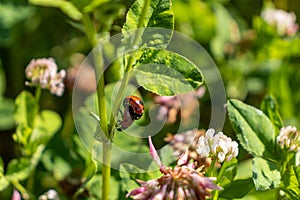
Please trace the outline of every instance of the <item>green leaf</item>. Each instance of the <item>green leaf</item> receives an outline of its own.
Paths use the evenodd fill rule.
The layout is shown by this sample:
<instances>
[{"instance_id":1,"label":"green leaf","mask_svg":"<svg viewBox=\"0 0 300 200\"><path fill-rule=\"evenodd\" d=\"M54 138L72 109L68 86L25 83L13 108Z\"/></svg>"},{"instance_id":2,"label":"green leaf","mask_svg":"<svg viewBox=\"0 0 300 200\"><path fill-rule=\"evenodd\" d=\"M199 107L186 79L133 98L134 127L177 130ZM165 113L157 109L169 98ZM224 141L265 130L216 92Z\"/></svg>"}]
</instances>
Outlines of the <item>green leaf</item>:
<instances>
[{"instance_id":1,"label":"green leaf","mask_svg":"<svg viewBox=\"0 0 300 200\"><path fill-rule=\"evenodd\" d=\"M95 11L98 7L104 3L109 2L109 0L95 0L91 1L88 5L85 6L83 10L85 11L83 12L91 12Z\"/></svg>"},{"instance_id":2,"label":"green leaf","mask_svg":"<svg viewBox=\"0 0 300 200\"><path fill-rule=\"evenodd\" d=\"M277 168L277 166L275 162L268 161L262 158L255 158L253 159L252 170L252 177L257 191L258 190L265 190L277 188L279 187L281 177L280 172Z\"/></svg>"},{"instance_id":3,"label":"green leaf","mask_svg":"<svg viewBox=\"0 0 300 200\"><path fill-rule=\"evenodd\" d=\"M0 156L0 192L7 188L9 185L9 183L7 179L4 175L4 164L2 159Z\"/></svg>"},{"instance_id":4,"label":"green leaf","mask_svg":"<svg viewBox=\"0 0 300 200\"><path fill-rule=\"evenodd\" d=\"M15 101L16 109L14 114L14 118L17 124L19 125L21 124L25 126L32 127L34 126L35 116L37 115L39 107L38 104L32 94L26 91L23 91L22 93L18 95Z\"/></svg>"},{"instance_id":5,"label":"green leaf","mask_svg":"<svg viewBox=\"0 0 300 200\"><path fill-rule=\"evenodd\" d=\"M21 181L27 179L28 177L31 173L36 167L42 155L42 153L45 147L44 145L40 145L37 149L33 156L31 158L27 158L23 157L19 159L14 159L11 161L10 162L7 167L7 171L6 175L8 180L14 180Z\"/></svg>"},{"instance_id":6,"label":"green leaf","mask_svg":"<svg viewBox=\"0 0 300 200\"><path fill-rule=\"evenodd\" d=\"M232 181L230 184L225 187L224 188L223 192L222 190L219 196L223 198L231 199L240 198L244 197L250 190L254 188L254 186L253 182L251 178L247 178L249 179L241 179Z\"/></svg>"},{"instance_id":7,"label":"green leaf","mask_svg":"<svg viewBox=\"0 0 300 200\"><path fill-rule=\"evenodd\" d=\"M32 169L30 161L30 159L26 158L22 158L18 159L14 159L8 164L7 173L7 177L10 179L19 180L23 180L27 178L30 174Z\"/></svg>"},{"instance_id":8,"label":"green leaf","mask_svg":"<svg viewBox=\"0 0 300 200\"><path fill-rule=\"evenodd\" d=\"M217 180L220 182L225 177L230 181L232 181L235 177L237 172L237 168L238 162L236 158L234 158L228 162L225 162L223 163L221 168L218 174ZM221 184L222 188L224 185Z\"/></svg>"},{"instance_id":9,"label":"green leaf","mask_svg":"<svg viewBox=\"0 0 300 200\"><path fill-rule=\"evenodd\" d=\"M48 110L44 110L38 116L36 120L36 123L29 141L32 144L38 145L42 144L46 144L58 130L61 126L62 121L61 120L60 116L55 112Z\"/></svg>"},{"instance_id":10,"label":"green leaf","mask_svg":"<svg viewBox=\"0 0 300 200\"><path fill-rule=\"evenodd\" d=\"M261 111L252 106L246 104L238 100L232 99L228 101L228 112L230 121L237 136L241 144L248 152L254 156L268 158L277 160L280 159L275 153L275 133L274 126L265 114Z\"/></svg>"},{"instance_id":11,"label":"green leaf","mask_svg":"<svg viewBox=\"0 0 300 200\"><path fill-rule=\"evenodd\" d=\"M291 166L283 175L281 180L280 187L291 199L295 199L299 198L300 194L300 167L298 166Z\"/></svg>"},{"instance_id":12,"label":"green leaf","mask_svg":"<svg viewBox=\"0 0 300 200\"><path fill-rule=\"evenodd\" d=\"M75 20L79 20L82 18L82 14L72 3L72 2L64 0L29 0L29 3L36 5L42 6L59 8L62 11L72 19Z\"/></svg>"},{"instance_id":13,"label":"green leaf","mask_svg":"<svg viewBox=\"0 0 300 200\"><path fill-rule=\"evenodd\" d=\"M86 166L85 170L82 175L83 187L85 184L86 183L91 180L94 175L96 174L97 170L97 163L95 161L91 160L91 162Z\"/></svg>"},{"instance_id":14,"label":"green leaf","mask_svg":"<svg viewBox=\"0 0 300 200\"><path fill-rule=\"evenodd\" d=\"M126 16L126 21L123 27L123 31L131 30L139 28L154 27L158 27L170 29L173 29L174 23L173 14L171 10L171 1L169 0L138 0L133 3ZM150 2L150 6L148 6L149 4Z\"/></svg>"},{"instance_id":15,"label":"green leaf","mask_svg":"<svg viewBox=\"0 0 300 200\"><path fill-rule=\"evenodd\" d=\"M60 181L64 179L67 175L69 175L72 171L71 165L66 161L59 155L57 154L52 150L48 150L43 153L42 159L41 159L44 166L53 176L56 180Z\"/></svg>"},{"instance_id":16,"label":"green leaf","mask_svg":"<svg viewBox=\"0 0 300 200\"><path fill-rule=\"evenodd\" d=\"M85 188L89 193L89 196L94 198L91 198L85 197L82 199L90 199L97 200L102 199L101 195L102 187L102 176L100 175L95 175L87 184ZM111 191L109 200L118 200L123 198L119 197L120 191L120 185L119 181L114 178L114 176L111 176L110 185ZM77 198L80 199L82 198Z\"/></svg>"},{"instance_id":17,"label":"green leaf","mask_svg":"<svg viewBox=\"0 0 300 200\"><path fill-rule=\"evenodd\" d=\"M137 184L136 179L145 180L147 180L147 177L142 177L138 176L146 172L145 171L140 169L135 166L131 164L126 163L122 163L120 167L120 176L122 180L121 184L122 188L122 190L128 192L138 187L140 187L138 183ZM129 173L129 171L132 172L136 172L134 173Z\"/></svg>"},{"instance_id":18,"label":"green leaf","mask_svg":"<svg viewBox=\"0 0 300 200\"><path fill-rule=\"evenodd\" d=\"M9 185L9 182L5 176L1 176L0 174L0 192L1 192L6 189Z\"/></svg>"},{"instance_id":19,"label":"green leaf","mask_svg":"<svg viewBox=\"0 0 300 200\"><path fill-rule=\"evenodd\" d=\"M23 91L22 93L18 95L15 101L15 106L16 106L14 114L14 118L17 125L16 131L14 135L13 134L13 139L20 144L24 145L22 146L27 146L29 138L32 133L32 130L34 126L36 116L37 116L38 111L39 107L35 99L32 94L26 91Z\"/></svg>"},{"instance_id":20,"label":"green leaf","mask_svg":"<svg viewBox=\"0 0 300 200\"><path fill-rule=\"evenodd\" d=\"M13 100L11 99L5 98L1 98L0 96L0 130L8 130L13 128L15 124L14 118L13 115L15 109L15 105Z\"/></svg>"},{"instance_id":21,"label":"green leaf","mask_svg":"<svg viewBox=\"0 0 300 200\"><path fill-rule=\"evenodd\" d=\"M191 62L185 58L175 53L165 50L159 50L154 49L146 51L140 59L134 69L135 76L139 84L147 90L160 95L167 96L176 95L192 91L202 85L203 81L203 77L201 71Z\"/></svg>"},{"instance_id":22,"label":"green leaf","mask_svg":"<svg viewBox=\"0 0 300 200\"><path fill-rule=\"evenodd\" d=\"M274 97L269 95L266 95L261 104L261 110L266 114L273 124L275 128L279 131L284 125L281 117L279 113L279 110L278 105Z\"/></svg>"},{"instance_id":23,"label":"green leaf","mask_svg":"<svg viewBox=\"0 0 300 200\"><path fill-rule=\"evenodd\" d=\"M170 30L166 32L164 31L161 33L157 32L157 29L152 29L153 33L151 30L147 30L142 39L145 42L149 44L154 41L156 47L160 46L165 47L168 43L172 35L172 31L174 28L174 18L173 14L171 10L171 0L136 0L133 4L129 10L126 17L126 21L123 27L122 32L124 35L124 41L123 39L124 44L133 44L134 37L132 37L130 30L135 30L139 28L154 27L164 28Z\"/></svg>"}]
</instances>

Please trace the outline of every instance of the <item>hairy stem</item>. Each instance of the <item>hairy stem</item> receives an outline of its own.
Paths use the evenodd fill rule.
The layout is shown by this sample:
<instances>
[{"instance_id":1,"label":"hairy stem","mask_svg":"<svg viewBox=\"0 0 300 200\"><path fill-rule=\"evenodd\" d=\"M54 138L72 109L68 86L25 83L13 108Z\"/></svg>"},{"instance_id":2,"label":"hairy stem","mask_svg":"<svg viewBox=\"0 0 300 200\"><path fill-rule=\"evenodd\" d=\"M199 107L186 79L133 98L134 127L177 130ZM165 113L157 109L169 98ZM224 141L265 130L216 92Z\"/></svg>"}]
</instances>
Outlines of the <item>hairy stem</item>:
<instances>
[{"instance_id":1,"label":"hairy stem","mask_svg":"<svg viewBox=\"0 0 300 200\"><path fill-rule=\"evenodd\" d=\"M94 55L93 53L95 65L96 76L99 76L98 80L97 89L98 105L100 121L100 126L102 131L103 137L103 146L102 153L103 151L102 170L102 200L108 200L110 191L110 177L111 169L110 171L111 155L111 151L112 147L108 130L108 123L106 107L105 87L104 72L103 59L102 50L100 46L98 49L94 49ZM83 20L84 25L85 23L85 28L86 34L90 42L93 47L97 47L98 44L97 39L97 33L91 19L89 15L84 15Z\"/></svg>"},{"instance_id":2,"label":"hairy stem","mask_svg":"<svg viewBox=\"0 0 300 200\"><path fill-rule=\"evenodd\" d=\"M124 73L124 77L122 80L121 85L116 96L116 100L114 104L110 119L110 127L109 131L112 138L114 137L114 128L116 124L116 121L114 117L117 116L119 108L126 90L125 89L127 86L129 81L130 75L135 59L135 54L131 55L130 54ZM142 29L144 25L143 24L147 15L147 12L150 6L151 2L151 0L146 0L140 17L137 29L135 32L132 46L134 47L138 45L140 41L143 31Z\"/></svg>"}]
</instances>

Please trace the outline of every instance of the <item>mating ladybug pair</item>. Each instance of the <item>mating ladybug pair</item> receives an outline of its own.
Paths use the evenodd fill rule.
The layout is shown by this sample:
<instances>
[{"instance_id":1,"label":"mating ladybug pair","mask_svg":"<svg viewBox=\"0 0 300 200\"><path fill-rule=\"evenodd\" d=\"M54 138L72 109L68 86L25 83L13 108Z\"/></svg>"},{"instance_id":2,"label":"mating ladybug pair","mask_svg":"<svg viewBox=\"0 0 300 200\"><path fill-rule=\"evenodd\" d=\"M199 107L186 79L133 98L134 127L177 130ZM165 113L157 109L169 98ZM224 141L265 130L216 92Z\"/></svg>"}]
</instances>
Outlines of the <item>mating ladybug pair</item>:
<instances>
[{"instance_id":1,"label":"mating ladybug pair","mask_svg":"<svg viewBox=\"0 0 300 200\"><path fill-rule=\"evenodd\" d=\"M144 109L144 105L142 101L139 97L135 96L127 96L123 101L124 110L123 113L120 111L121 112L123 116L121 121L118 121L117 130L120 131L127 129L133 122L134 120L138 120L143 115Z\"/></svg>"}]
</instances>

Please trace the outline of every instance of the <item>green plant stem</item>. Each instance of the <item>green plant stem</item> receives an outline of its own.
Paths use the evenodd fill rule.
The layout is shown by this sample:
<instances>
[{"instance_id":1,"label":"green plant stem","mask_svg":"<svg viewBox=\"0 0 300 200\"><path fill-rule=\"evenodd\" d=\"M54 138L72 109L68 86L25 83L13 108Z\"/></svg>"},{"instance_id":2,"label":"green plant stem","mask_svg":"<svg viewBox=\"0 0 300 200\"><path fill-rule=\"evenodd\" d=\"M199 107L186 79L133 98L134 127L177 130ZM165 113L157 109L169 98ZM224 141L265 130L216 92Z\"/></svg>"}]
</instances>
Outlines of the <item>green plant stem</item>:
<instances>
[{"instance_id":1,"label":"green plant stem","mask_svg":"<svg viewBox=\"0 0 300 200\"><path fill-rule=\"evenodd\" d=\"M39 104L40 99L41 95L41 88L39 84L36 88L35 93L35 98L38 104Z\"/></svg>"},{"instance_id":2,"label":"green plant stem","mask_svg":"<svg viewBox=\"0 0 300 200\"><path fill-rule=\"evenodd\" d=\"M216 162L217 158L212 158L211 164L207 173L207 177L209 177L213 176L214 167Z\"/></svg>"},{"instance_id":3,"label":"green plant stem","mask_svg":"<svg viewBox=\"0 0 300 200\"><path fill-rule=\"evenodd\" d=\"M67 111L65 116L64 121L63 127L61 133L61 137L63 140L65 145L69 148L71 147L72 143L72 139L74 128L74 121L72 113L72 108L70 105Z\"/></svg>"},{"instance_id":4,"label":"green plant stem","mask_svg":"<svg viewBox=\"0 0 300 200\"><path fill-rule=\"evenodd\" d=\"M103 155L102 172L102 198L103 200L107 200L109 199L110 189L110 182L111 168L110 163L111 165L112 146L112 143L109 141L105 141L107 142L103 142Z\"/></svg>"},{"instance_id":5,"label":"green plant stem","mask_svg":"<svg viewBox=\"0 0 300 200\"><path fill-rule=\"evenodd\" d=\"M213 177L214 175L214 169L217 159L218 158L212 158L211 164L209 168L207 173L207 177ZM218 194L219 194L218 190L216 190L212 192L212 198L210 199L214 200L217 200L218 198Z\"/></svg>"},{"instance_id":6,"label":"green plant stem","mask_svg":"<svg viewBox=\"0 0 300 200\"><path fill-rule=\"evenodd\" d=\"M111 159L111 153L112 149L111 138L108 131L108 124L106 107L105 86L104 74L103 57L102 52L100 47L100 51L94 50L94 56L96 76L100 76L98 81L97 88L98 105L100 121L100 126L102 131L103 137L103 146L102 150L103 154L102 167L102 200L109 200L110 184L110 177L111 171L110 167ZM83 19L83 23L85 24L85 28L86 34L93 48L98 45L97 40L97 33L95 28L91 20L90 16L84 14Z\"/></svg>"},{"instance_id":7,"label":"green plant stem","mask_svg":"<svg viewBox=\"0 0 300 200\"><path fill-rule=\"evenodd\" d=\"M119 108L123 99L122 97L124 96L126 90L125 89L128 84L130 76L130 73L133 67L133 64L135 60L135 53L134 55L129 57L128 62L125 68L124 78L122 80L121 85L116 96L116 100L113 106L113 108L110 119L110 127L109 131L111 135L112 139L114 136L114 128L116 124L116 121L114 117L117 116ZM151 1L152 0L146 0L141 14L136 32L134 36L134 38L132 46L134 47L138 45L142 35L143 32L144 31L138 28L143 28L143 24L147 15L148 8L150 7Z\"/></svg>"},{"instance_id":8,"label":"green plant stem","mask_svg":"<svg viewBox=\"0 0 300 200\"><path fill-rule=\"evenodd\" d=\"M12 185L21 193L23 199L29 199L29 195L25 188L16 180L11 180Z\"/></svg>"},{"instance_id":9,"label":"green plant stem","mask_svg":"<svg viewBox=\"0 0 300 200\"><path fill-rule=\"evenodd\" d=\"M212 199L213 200L218 200L219 190L215 190L214 192L213 190Z\"/></svg>"}]
</instances>

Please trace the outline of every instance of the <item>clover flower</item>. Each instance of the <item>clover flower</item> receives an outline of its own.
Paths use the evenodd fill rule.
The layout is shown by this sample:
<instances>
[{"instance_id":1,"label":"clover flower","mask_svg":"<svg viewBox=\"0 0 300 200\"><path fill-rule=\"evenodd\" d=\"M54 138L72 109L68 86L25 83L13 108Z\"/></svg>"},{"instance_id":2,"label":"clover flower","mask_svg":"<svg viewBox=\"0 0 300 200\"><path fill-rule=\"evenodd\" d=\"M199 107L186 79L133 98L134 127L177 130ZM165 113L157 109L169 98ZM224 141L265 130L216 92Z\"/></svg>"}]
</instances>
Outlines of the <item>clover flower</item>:
<instances>
[{"instance_id":1,"label":"clover flower","mask_svg":"<svg viewBox=\"0 0 300 200\"><path fill-rule=\"evenodd\" d=\"M213 158L217 157L219 162L223 162L224 160L229 161L238 155L238 144L236 141L232 141L230 137L228 137L221 132L218 132L216 135L214 129L208 129L205 134L205 136L201 136L199 139L197 151L201 157L208 157Z\"/></svg>"},{"instance_id":2,"label":"clover flower","mask_svg":"<svg viewBox=\"0 0 300 200\"><path fill-rule=\"evenodd\" d=\"M38 200L58 200L60 199L57 192L55 190L51 189L49 190L43 194L44 195L39 196Z\"/></svg>"},{"instance_id":3,"label":"clover flower","mask_svg":"<svg viewBox=\"0 0 300 200\"><path fill-rule=\"evenodd\" d=\"M174 157L178 157L185 153L186 149L188 149L188 161L193 161L196 169L204 166L207 167L210 165L210 160L206 158L201 157L197 152L196 150L198 146L198 143L200 136L205 135L205 130L200 130L195 129L191 130L188 130L184 132L175 134L176 135L168 134L167 137L163 140L169 143L168 145L172 148Z\"/></svg>"},{"instance_id":4,"label":"clover flower","mask_svg":"<svg viewBox=\"0 0 300 200\"><path fill-rule=\"evenodd\" d=\"M66 74L65 70L61 70L58 74L57 71L57 66L53 58L42 58L40 59L35 59L31 60L31 61L26 68L25 71L26 77L31 81L27 81L24 83L28 86L39 86L43 89L49 89L51 93L61 97L64 91L64 86L63 79L65 78Z\"/></svg>"},{"instance_id":5,"label":"clover flower","mask_svg":"<svg viewBox=\"0 0 300 200\"><path fill-rule=\"evenodd\" d=\"M177 164L174 168L163 166L158 155L156 150L152 143L151 137L149 137L150 154L156 163L160 166L160 170L163 175L160 178L143 182L145 181L137 181L140 183L141 187L133 190L126 195L126 197L132 196L131 197L136 200L155 200L172 199L179 200L188 199L203 200L211 196L211 190L221 190L221 188L212 182L216 179L212 177L204 177L203 174L194 169L194 164L187 164L187 152L181 156L178 160Z\"/></svg>"},{"instance_id":6,"label":"clover flower","mask_svg":"<svg viewBox=\"0 0 300 200\"><path fill-rule=\"evenodd\" d=\"M261 13L261 17L269 24L272 26L276 26L278 34L281 35L286 35L290 36L294 35L297 31L299 26L296 23L296 15L292 12L289 13L283 10L279 9L266 9Z\"/></svg>"},{"instance_id":7,"label":"clover flower","mask_svg":"<svg viewBox=\"0 0 300 200\"><path fill-rule=\"evenodd\" d=\"M280 129L280 133L277 137L276 139L278 144L279 144L282 149L288 149L289 151L296 152L300 152L300 132L298 131L297 131L296 127L291 126L287 126Z\"/></svg>"}]
</instances>

